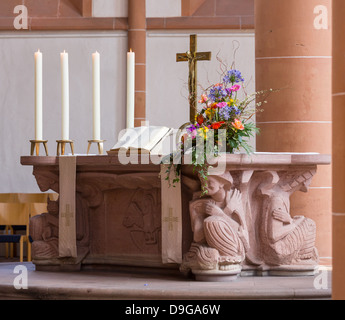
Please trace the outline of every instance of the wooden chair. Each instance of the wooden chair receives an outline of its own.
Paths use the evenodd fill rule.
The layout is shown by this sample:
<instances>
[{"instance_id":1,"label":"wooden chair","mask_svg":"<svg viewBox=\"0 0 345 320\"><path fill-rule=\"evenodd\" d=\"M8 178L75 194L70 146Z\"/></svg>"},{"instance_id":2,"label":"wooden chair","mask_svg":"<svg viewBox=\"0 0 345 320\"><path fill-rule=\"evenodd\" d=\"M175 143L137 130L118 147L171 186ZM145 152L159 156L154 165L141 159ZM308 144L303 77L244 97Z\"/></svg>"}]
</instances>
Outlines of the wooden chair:
<instances>
[{"instance_id":1,"label":"wooden chair","mask_svg":"<svg viewBox=\"0 0 345 320\"><path fill-rule=\"evenodd\" d=\"M0 235L6 235L10 233L11 232L9 226L4 225L0 225ZM12 247L11 250L9 250L9 243L6 243L5 250L5 257L8 258L9 256L9 251L13 252Z\"/></svg>"},{"instance_id":2,"label":"wooden chair","mask_svg":"<svg viewBox=\"0 0 345 320\"><path fill-rule=\"evenodd\" d=\"M31 217L35 215L40 214L44 212L47 212L47 206L48 196L51 200L56 197L55 194L47 193L18 193L16 197L18 203L22 203L28 205L29 215Z\"/></svg>"},{"instance_id":3,"label":"wooden chair","mask_svg":"<svg viewBox=\"0 0 345 320\"><path fill-rule=\"evenodd\" d=\"M11 233L3 234L0 235L0 243L19 243L20 247L20 262L23 262L23 243L26 241L29 247L29 213L26 205L19 203L0 203L0 224L8 227L11 231ZM13 234L13 229L11 229L13 225L20 226L26 226L26 231L25 235Z\"/></svg>"},{"instance_id":4,"label":"wooden chair","mask_svg":"<svg viewBox=\"0 0 345 320\"><path fill-rule=\"evenodd\" d=\"M18 202L18 193L0 193L0 203L14 203Z\"/></svg>"},{"instance_id":5,"label":"wooden chair","mask_svg":"<svg viewBox=\"0 0 345 320\"><path fill-rule=\"evenodd\" d=\"M0 193L0 203L14 203L18 202L18 194L16 193ZM8 258L10 254L11 259L13 256L13 243L6 243L5 252L5 257ZM11 234L12 230L11 230L10 226L0 224L0 234ZM10 244L10 249L9 247Z\"/></svg>"}]
</instances>

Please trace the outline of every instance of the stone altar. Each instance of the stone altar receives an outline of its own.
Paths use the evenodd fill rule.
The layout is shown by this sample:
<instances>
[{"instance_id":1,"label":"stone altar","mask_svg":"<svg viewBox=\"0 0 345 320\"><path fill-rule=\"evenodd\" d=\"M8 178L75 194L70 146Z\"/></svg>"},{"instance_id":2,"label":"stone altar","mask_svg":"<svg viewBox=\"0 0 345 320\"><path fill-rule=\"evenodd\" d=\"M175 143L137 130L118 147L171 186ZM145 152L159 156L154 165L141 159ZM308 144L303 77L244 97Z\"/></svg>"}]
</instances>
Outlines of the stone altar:
<instances>
[{"instance_id":1,"label":"stone altar","mask_svg":"<svg viewBox=\"0 0 345 320\"><path fill-rule=\"evenodd\" d=\"M296 215L292 216L290 212L290 196L297 191L307 191L318 165L330 164L331 156L318 154L256 153L251 155L241 154L228 154L224 160L227 169L220 174L208 176L208 196L200 197L200 180L190 165L182 165L181 188L181 201L182 219L175 218L170 214L169 219L162 217L162 210L160 166L152 163L122 165L116 156L103 155L97 156L76 156L76 229L77 257L58 257L58 203L50 203L48 212L30 219L30 232L33 238L32 257L37 270L78 270L85 266L116 265L170 269L177 269L186 274L193 273L198 280L231 280L240 275L256 275L277 274L281 275L314 274L318 264L318 253L315 247L316 225L310 218ZM22 156L20 164L33 166L33 173L42 192L52 190L59 193L59 157ZM162 232L175 232L172 223L181 228L181 261L167 263L162 260ZM169 223L169 228L162 227Z\"/></svg>"}]
</instances>

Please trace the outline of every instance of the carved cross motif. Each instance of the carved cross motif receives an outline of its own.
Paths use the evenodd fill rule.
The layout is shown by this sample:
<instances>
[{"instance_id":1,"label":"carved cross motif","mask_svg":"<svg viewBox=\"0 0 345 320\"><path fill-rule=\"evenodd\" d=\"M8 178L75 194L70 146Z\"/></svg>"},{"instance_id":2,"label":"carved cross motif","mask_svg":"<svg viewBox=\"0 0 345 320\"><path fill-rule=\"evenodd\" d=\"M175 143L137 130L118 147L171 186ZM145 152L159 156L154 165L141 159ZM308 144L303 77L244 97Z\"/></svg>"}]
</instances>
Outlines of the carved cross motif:
<instances>
[{"instance_id":1,"label":"carved cross motif","mask_svg":"<svg viewBox=\"0 0 345 320\"><path fill-rule=\"evenodd\" d=\"M194 123L197 107L197 61L207 60L211 60L211 52L197 52L197 40L196 35L190 35L190 50L185 53L178 53L176 57L176 61L179 62L184 61L188 61L189 65L189 77L188 84L189 90L190 112L190 121Z\"/></svg>"},{"instance_id":2,"label":"carved cross motif","mask_svg":"<svg viewBox=\"0 0 345 320\"><path fill-rule=\"evenodd\" d=\"M171 208L169 208L169 214L168 216L163 218L163 222L167 222L169 223L168 228L169 231L172 231L173 229L173 224L174 222L178 222L178 217L174 217L173 214L173 209Z\"/></svg>"},{"instance_id":3,"label":"carved cross motif","mask_svg":"<svg viewBox=\"0 0 345 320\"><path fill-rule=\"evenodd\" d=\"M62 213L62 217L67 219L66 220L65 222L67 227L71 226L70 225L70 219L73 219L74 215L74 212L72 211L70 211L70 205L68 204L66 204L66 208L65 212Z\"/></svg>"}]
</instances>

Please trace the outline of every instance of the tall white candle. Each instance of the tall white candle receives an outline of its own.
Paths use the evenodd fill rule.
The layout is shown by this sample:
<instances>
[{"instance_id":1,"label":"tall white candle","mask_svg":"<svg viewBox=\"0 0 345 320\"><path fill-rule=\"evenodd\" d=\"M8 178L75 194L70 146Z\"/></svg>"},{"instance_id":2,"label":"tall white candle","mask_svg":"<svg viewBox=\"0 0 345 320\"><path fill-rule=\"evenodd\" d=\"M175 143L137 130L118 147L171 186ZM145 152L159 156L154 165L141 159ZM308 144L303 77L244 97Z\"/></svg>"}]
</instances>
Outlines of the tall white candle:
<instances>
[{"instance_id":1,"label":"tall white candle","mask_svg":"<svg viewBox=\"0 0 345 320\"><path fill-rule=\"evenodd\" d=\"M135 53L130 50L131 51L127 53L127 128L133 128L134 126L134 116L135 94Z\"/></svg>"},{"instance_id":2,"label":"tall white candle","mask_svg":"<svg viewBox=\"0 0 345 320\"><path fill-rule=\"evenodd\" d=\"M43 123L42 108L42 58L42 54L39 49L35 54L35 109L35 140L42 140L43 138L43 128L42 121Z\"/></svg>"},{"instance_id":3,"label":"tall white candle","mask_svg":"<svg viewBox=\"0 0 345 320\"><path fill-rule=\"evenodd\" d=\"M92 54L93 62L93 139L96 140L100 140L101 138L100 131L100 55L96 50L96 52Z\"/></svg>"},{"instance_id":4,"label":"tall white candle","mask_svg":"<svg viewBox=\"0 0 345 320\"><path fill-rule=\"evenodd\" d=\"M61 63L62 85L62 140L69 140L69 74L68 59L68 55L69 54L64 51L61 55Z\"/></svg>"}]
</instances>

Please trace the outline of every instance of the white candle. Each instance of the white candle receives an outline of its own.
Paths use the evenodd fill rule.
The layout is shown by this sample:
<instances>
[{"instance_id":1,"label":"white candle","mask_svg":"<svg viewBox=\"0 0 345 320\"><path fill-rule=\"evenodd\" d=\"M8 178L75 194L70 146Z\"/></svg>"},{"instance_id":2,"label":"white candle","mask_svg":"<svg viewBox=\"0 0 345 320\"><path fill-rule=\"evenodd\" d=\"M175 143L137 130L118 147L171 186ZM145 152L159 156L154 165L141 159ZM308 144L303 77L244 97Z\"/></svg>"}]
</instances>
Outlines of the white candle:
<instances>
[{"instance_id":1,"label":"white candle","mask_svg":"<svg viewBox=\"0 0 345 320\"><path fill-rule=\"evenodd\" d=\"M100 131L100 55L96 50L96 52L92 54L93 62L93 139L96 140L100 140L101 138Z\"/></svg>"},{"instance_id":2,"label":"white candle","mask_svg":"<svg viewBox=\"0 0 345 320\"><path fill-rule=\"evenodd\" d=\"M134 116L135 94L135 53L130 50L131 51L127 53L127 128L133 128L134 126Z\"/></svg>"},{"instance_id":3,"label":"white candle","mask_svg":"<svg viewBox=\"0 0 345 320\"><path fill-rule=\"evenodd\" d=\"M69 78L68 59L68 55L69 54L64 51L61 55L61 63L62 85L62 140L69 140Z\"/></svg>"},{"instance_id":4,"label":"white candle","mask_svg":"<svg viewBox=\"0 0 345 320\"><path fill-rule=\"evenodd\" d=\"M39 49L35 54L35 109L35 140L42 140L43 138L43 128L42 124L43 120L42 111L42 54Z\"/></svg>"}]
</instances>

